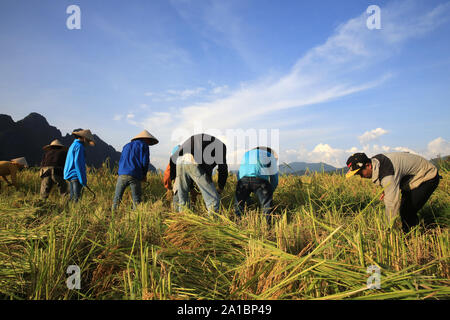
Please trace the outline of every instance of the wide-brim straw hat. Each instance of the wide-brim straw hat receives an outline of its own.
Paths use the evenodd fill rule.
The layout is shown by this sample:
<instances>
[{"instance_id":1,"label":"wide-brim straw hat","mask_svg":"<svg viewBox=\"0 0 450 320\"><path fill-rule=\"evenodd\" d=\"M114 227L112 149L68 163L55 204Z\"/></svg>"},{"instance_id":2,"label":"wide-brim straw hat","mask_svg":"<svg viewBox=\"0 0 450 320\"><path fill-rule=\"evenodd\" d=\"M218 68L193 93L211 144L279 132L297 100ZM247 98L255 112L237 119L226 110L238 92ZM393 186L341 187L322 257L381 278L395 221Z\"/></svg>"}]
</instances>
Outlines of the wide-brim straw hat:
<instances>
[{"instance_id":1,"label":"wide-brim straw hat","mask_svg":"<svg viewBox=\"0 0 450 320\"><path fill-rule=\"evenodd\" d=\"M57 147L66 148L58 139L54 139L56 140L53 140L50 144L43 147L44 150L47 150L53 147Z\"/></svg>"},{"instance_id":2,"label":"wide-brim straw hat","mask_svg":"<svg viewBox=\"0 0 450 320\"><path fill-rule=\"evenodd\" d=\"M133 138L130 140L132 141L136 139L149 139L150 142L149 145L154 145L158 143L159 141L151 134L146 130L143 130L143 131Z\"/></svg>"},{"instance_id":3,"label":"wide-brim straw hat","mask_svg":"<svg viewBox=\"0 0 450 320\"><path fill-rule=\"evenodd\" d=\"M23 167L28 167L28 164L25 158L26 157L21 157L19 158L18 158L10 160L11 162L19 164L25 166Z\"/></svg>"},{"instance_id":4,"label":"wide-brim straw hat","mask_svg":"<svg viewBox=\"0 0 450 320\"><path fill-rule=\"evenodd\" d=\"M72 132L72 134L79 137L86 138L91 146L93 146L95 145L95 141L94 137L89 129L85 129L87 130L81 130Z\"/></svg>"}]
</instances>

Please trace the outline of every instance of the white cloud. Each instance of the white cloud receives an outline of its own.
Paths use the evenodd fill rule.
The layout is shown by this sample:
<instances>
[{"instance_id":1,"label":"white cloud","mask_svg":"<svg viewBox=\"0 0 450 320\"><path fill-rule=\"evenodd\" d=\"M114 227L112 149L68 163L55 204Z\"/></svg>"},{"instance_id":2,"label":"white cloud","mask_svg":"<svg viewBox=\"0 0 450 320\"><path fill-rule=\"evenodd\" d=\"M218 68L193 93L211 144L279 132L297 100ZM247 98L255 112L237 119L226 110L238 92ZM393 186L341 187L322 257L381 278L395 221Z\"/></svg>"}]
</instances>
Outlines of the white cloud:
<instances>
[{"instance_id":1,"label":"white cloud","mask_svg":"<svg viewBox=\"0 0 450 320\"><path fill-rule=\"evenodd\" d=\"M396 54L404 41L418 35L422 35L436 27L442 19L446 19L446 14L449 10L450 6L441 6L429 12L420 13L416 7L396 4L382 8L383 16L383 30L375 33L366 27L367 14L364 12L359 16L344 23L337 27L334 33L323 44L311 49L299 59L287 74L277 79L269 78L260 80L233 91L227 96L208 102L200 102L181 108L180 113L180 127L192 127L193 123L191 115L196 114L195 121L201 121L206 124L213 124L217 128L227 128L248 126L251 121L256 122L264 116L269 116L280 110L295 108L326 102L358 92L367 90L382 84L392 76L390 72L380 73L374 77L373 72L361 72ZM414 19L404 19L405 12L414 13ZM419 33L410 32L425 25L428 26Z\"/></svg>"},{"instance_id":2,"label":"white cloud","mask_svg":"<svg viewBox=\"0 0 450 320\"><path fill-rule=\"evenodd\" d=\"M428 143L426 154L427 153L428 158L434 158L440 156L445 156L450 155L450 142L442 138L443 137L439 137Z\"/></svg>"},{"instance_id":3,"label":"white cloud","mask_svg":"<svg viewBox=\"0 0 450 320\"><path fill-rule=\"evenodd\" d=\"M255 124L270 126L275 116L282 110L313 105L330 101L379 86L387 81L393 75L388 71L374 75L371 68L377 67L380 62L396 55L404 42L413 37L422 36L435 28L449 17L450 4L441 5L428 12L421 11L415 3L396 2L382 8L382 30L377 31L369 30L366 26L366 12L338 26L330 37L322 44L309 50L294 64L288 73L276 79L269 77L252 82L233 90L227 90L227 94L206 102L195 102L177 109L167 126L172 126L170 130L165 130L165 137L160 139L171 139L173 131L185 129L191 131L199 122L206 129L211 128L222 129L251 127ZM336 149L325 143L320 143L307 156L333 164L345 164L347 150ZM174 98L183 99L200 97L204 98L208 91L202 87L165 92L167 99ZM388 132L384 129L378 128L360 135L360 141L367 144ZM369 151L408 150L404 147L367 146ZM149 117L156 120L159 116L154 114ZM167 146L167 152L171 151L171 146ZM186 8L183 4L183 15ZM212 82L208 84L218 87ZM189 15L190 19L196 15ZM213 89L208 92L215 93ZM179 141L171 141L172 144ZM157 98L156 94L151 96ZM216 93L222 90L217 89Z\"/></svg>"},{"instance_id":4,"label":"white cloud","mask_svg":"<svg viewBox=\"0 0 450 320\"><path fill-rule=\"evenodd\" d=\"M323 162L332 165L336 167L342 167L342 159L346 154L345 150L333 148L327 144L319 143L308 155L308 159L315 162Z\"/></svg>"},{"instance_id":5,"label":"white cloud","mask_svg":"<svg viewBox=\"0 0 450 320\"><path fill-rule=\"evenodd\" d=\"M376 128L376 129L370 131L366 131L363 135L359 136L358 138L361 144L365 144L369 142L378 138L379 137L388 133L388 131L384 129L380 128Z\"/></svg>"},{"instance_id":6,"label":"white cloud","mask_svg":"<svg viewBox=\"0 0 450 320\"><path fill-rule=\"evenodd\" d=\"M314 150L309 151L304 147L302 146L298 149L288 149L280 153L280 163L288 163L298 161L314 163L322 162L337 167L343 167L345 163L346 157L348 157L348 153L344 150L337 148L332 148L329 144L323 143L319 143L312 149Z\"/></svg>"},{"instance_id":7,"label":"white cloud","mask_svg":"<svg viewBox=\"0 0 450 320\"><path fill-rule=\"evenodd\" d=\"M406 147L398 146L394 147L374 144L373 145L367 144L361 148L353 147L346 149L335 148L326 143L319 143L310 151L303 147L296 149L288 149L281 153L281 163L285 162L287 163L297 161L301 161L314 163L323 162L334 166L338 168L345 166L346 161L350 155L359 152L365 152L369 158L381 153L406 152L420 155L428 159L435 157L439 154L444 155L450 154L450 143L441 138L437 138L429 143L427 151L425 153L421 153Z\"/></svg>"}]
</instances>

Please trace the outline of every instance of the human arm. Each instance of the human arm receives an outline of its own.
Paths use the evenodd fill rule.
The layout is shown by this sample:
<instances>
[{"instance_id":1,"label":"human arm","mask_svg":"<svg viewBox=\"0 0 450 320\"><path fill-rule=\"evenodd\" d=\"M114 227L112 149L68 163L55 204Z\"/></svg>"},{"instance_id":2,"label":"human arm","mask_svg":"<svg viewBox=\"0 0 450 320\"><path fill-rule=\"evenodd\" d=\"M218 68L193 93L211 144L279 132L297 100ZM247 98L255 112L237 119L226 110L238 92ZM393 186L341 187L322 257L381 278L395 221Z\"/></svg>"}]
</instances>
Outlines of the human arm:
<instances>
[{"instance_id":1,"label":"human arm","mask_svg":"<svg viewBox=\"0 0 450 320\"><path fill-rule=\"evenodd\" d=\"M84 151L84 147L80 145L78 147L74 149L74 164L78 180L79 181L81 185L85 186L87 185L86 168L85 158Z\"/></svg>"},{"instance_id":2,"label":"human arm","mask_svg":"<svg viewBox=\"0 0 450 320\"><path fill-rule=\"evenodd\" d=\"M400 210L400 206L401 202L400 197L401 192L399 183L395 179L393 175L384 177L381 184L384 189L384 194L383 201L384 199L386 217L389 224L398 216Z\"/></svg>"},{"instance_id":3,"label":"human arm","mask_svg":"<svg viewBox=\"0 0 450 320\"><path fill-rule=\"evenodd\" d=\"M149 149L148 145L144 145L142 148L141 153L142 173L142 181L146 181L146 178L150 161L149 159L150 155L149 153Z\"/></svg>"},{"instance_id":4,"label":"human arm","mask_svg":"<svg viewBox=\"0 0 450 320\"><path fill-rule=\"evenodd\" d=\"M170 164L168 164L165 171L164 172L163 180L164 186L167 190L172 190L172 183L170 177Z\"/></svg>"},{"instance_id":5,"label":"human arm","mask_svg":"<svg viewBox=\"0 0 450 320\"><path fill-rule=\"evenodd\" d=\"M278 173L271 175L269 179L272 186L273 192L277 188L279 180L278 177Z\"/></svg>"},{"instance_id":6,"label":"human arm","mask_svg":"<svg viewBox=\"0 0 450 320\"><path fill-rule=\"evenodd\" d=\"M228 167L226 163L218 165L218 188L220 192L222 192L225 186L228 176Z\"/></svg>"}]
</instances>

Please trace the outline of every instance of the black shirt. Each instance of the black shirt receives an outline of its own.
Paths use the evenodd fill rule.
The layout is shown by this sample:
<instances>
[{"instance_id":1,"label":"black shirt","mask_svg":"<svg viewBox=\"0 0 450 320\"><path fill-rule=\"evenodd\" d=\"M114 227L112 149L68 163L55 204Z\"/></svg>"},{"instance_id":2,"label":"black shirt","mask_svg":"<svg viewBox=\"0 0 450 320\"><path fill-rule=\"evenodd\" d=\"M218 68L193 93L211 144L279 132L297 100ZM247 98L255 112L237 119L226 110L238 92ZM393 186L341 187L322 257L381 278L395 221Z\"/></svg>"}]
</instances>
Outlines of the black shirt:
<instances>
[{"instance_id":1,"label":"black shirt","mask_svg":"<svg viewBox=\"0 0 450 320\"><path fill-rule=\"evenodd\" d=\"M47 150L46 150L43 156L41 163L41 167L59 167L64 168L66 158L67 154L67 150L64 148L51 148Z\"/></svg>"},{"instance_id":2,"label":"black shirt","mask_svg":"<svg viewBox=\"0 0 450 320\"><path fill-rule=\"evenodd\" d=\"M207 134L198 134L193 136L192 136L184 142L178 150L170 157L170 176L172 180L176 178L176 164L178 157L187 154L192 154L195 161L204 172L211 178L213 169L217 164L219 173L218 182L219 189L224 189L228 175L228 167L226 163L226 146L218 139Z\"/></svg>"}]
</instances>

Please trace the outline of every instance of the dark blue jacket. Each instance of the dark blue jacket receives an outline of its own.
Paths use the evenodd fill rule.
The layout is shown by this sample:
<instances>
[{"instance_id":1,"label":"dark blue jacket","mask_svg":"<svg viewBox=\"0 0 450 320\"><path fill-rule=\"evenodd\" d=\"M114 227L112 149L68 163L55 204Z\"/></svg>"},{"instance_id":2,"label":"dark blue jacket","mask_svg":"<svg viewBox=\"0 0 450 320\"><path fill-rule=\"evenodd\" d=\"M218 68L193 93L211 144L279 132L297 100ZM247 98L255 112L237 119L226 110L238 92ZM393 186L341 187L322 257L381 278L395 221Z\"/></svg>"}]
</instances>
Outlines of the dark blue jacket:
<instances>
[{"instance_id":1,"label":"dark blue jacket","mask_svg":"<svg viewBox=\"0 0 450 320\"><path fill-rule=\"evenodd\" d=\"M148 169L149 165L149 146L144 142L138 139L132 141L124 146L121 155L119 162L119 166L118 175L129 175L141 181L147 174Z\"/></svg>"}]
</instances>

